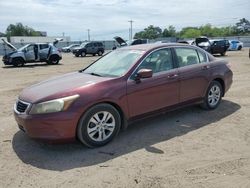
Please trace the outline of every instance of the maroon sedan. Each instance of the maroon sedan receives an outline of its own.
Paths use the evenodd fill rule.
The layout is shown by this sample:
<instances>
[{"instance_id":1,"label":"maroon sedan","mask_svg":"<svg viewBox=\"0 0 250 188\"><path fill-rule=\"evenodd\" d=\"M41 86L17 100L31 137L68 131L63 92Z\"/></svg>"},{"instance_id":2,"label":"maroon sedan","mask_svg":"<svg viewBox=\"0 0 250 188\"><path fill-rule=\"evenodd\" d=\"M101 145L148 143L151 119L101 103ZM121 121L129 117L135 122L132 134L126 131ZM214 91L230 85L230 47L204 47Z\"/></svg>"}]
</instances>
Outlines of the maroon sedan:
<instances>
[{"instance_id":1,"label":"maroon sedan","mask_svg":"<svg viewBox=\"0 0 250 188\"><path fill-rule=\"evenodd\" d=\"M101 146L109 142L118 134L119 130L126 127L128 123L136 119L141 118L164 111L191 104L201 104L202 107L209 110L217 108L220 103L221 99L230 87L232 83L232 72L227 62L223 60L216 59L211 55L198 47L182 44L173 44L152 44L132 46L119 49L109 53L81 71L68 74L45 81L24 89L18 98L14 108L14 115L20 129L27 133L32 138L53 141L78 139L87 146L92 147Z\"/></svg>"}]
</instances>

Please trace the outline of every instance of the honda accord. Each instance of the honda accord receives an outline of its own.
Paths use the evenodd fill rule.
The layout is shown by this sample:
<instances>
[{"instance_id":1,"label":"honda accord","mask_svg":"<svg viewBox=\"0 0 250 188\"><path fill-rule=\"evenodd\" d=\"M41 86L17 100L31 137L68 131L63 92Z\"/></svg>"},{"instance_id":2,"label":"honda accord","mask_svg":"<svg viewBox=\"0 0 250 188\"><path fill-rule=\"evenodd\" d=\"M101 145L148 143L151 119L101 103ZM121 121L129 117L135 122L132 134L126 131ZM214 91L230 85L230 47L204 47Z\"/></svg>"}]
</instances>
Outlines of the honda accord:
<instances>
[{"instance_id":1,"label":"honda accord","mask_svg":"<svg viewBox=\"0 0 250 188\"><path fill-rule=\"evenodd\" d=\"M50 141L65 141L77 139L81 142L89 147L96 147L105 145L113 139L121 129L125 129L130 122L166 111L192 104L200 104L204 109L212 110L218 107L222 98L231 86L233 73L230 69L230 65L225 60L217 59L202 49L191 45L170 43L168 44L146 44L126 47L118 49L109 53L82 70L47 80L27 88L22 91L17 100L14 106L14 115L20 129L25 132L31 138Z\"/></svg>"}]
</instances>

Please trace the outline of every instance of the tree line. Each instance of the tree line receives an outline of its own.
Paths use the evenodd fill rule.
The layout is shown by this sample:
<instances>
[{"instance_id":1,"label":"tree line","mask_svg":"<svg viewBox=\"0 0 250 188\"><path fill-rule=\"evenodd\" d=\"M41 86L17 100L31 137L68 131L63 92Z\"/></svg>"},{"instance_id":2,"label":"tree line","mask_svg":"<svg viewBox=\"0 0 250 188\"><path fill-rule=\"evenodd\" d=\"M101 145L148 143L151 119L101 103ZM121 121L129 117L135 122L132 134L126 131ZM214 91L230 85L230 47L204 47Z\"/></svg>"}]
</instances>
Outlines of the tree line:
<instances>
[{"instance_id":1,"label":"tree line","mask_svg":"<svg viewBox=\"0 0 250 188\"><path fill-rule=\"evenodd\" d=\"M236 23L236 24L232 26L220 27L215 27L210 24L207 24L203 26L197 27L185 27L180 30L182 31L176 31L175 27L171 25L164 29L159 28L161 27L151 25L146 28L142 31L135 33L134 38L135 39L154 39L163 37L167 37L188 38L195 38L200 36L215 37L222 37L240 35L250 35L250 23L247 19L243 18Z\"/></svg>"}]
</instances>

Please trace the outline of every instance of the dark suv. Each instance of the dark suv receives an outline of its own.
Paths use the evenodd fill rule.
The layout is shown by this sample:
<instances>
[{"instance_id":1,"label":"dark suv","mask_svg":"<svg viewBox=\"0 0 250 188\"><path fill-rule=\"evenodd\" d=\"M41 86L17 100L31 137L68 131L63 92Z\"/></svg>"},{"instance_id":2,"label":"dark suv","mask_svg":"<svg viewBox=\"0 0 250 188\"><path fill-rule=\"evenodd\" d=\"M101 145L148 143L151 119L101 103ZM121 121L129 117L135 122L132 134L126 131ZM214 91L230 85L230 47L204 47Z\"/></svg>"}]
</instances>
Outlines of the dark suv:
<instances>
[{"instance_id":1,"label":"dark suv","mask_svg":"<svg viewBox=\"0 0 250 188\"><path fill-rule=\"evenodd\" d=\"M200 37L195 39L195 43L194 44L199 47L211 53L212 54L221 54L223 57L226 53L226 52L230 45L228 40L222 39L210 40L206 37Z\"/></svg>"},{"instance_id":2,"label":"dark suv","mask_svg":"<svg viewBox=\"0 0 250 188\"><path fill-rule=\"evenodd\" d=\"M76 57L82 56L83 57L87 55L85 54L92 54L94 57L97 53L100 56L102 56L104 52L104 47L103 43L99 42L85 42L87 43L83 43L78 47L74 48L72 52Z\"/></svg>"}]
</instances>

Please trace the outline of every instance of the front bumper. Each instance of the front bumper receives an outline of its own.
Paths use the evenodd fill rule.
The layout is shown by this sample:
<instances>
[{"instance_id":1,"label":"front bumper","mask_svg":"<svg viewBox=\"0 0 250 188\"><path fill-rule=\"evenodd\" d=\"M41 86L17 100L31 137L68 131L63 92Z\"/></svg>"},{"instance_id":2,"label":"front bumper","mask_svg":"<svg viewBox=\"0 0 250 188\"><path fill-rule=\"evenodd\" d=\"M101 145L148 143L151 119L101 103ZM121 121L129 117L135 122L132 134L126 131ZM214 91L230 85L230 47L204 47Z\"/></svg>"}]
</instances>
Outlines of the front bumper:
<instances>
[{"instance_id":1,"label":"front bumper","mask_svg":"<svg viewBox=\"0 0 250 188\"><path fill-rule=\"evenodd\" d=\"M3 56L2 60L5 65L12 65L11 59L9 58L5 58L7 57Z\"/></svg>"},{"instance_id":2,"label":"front bumper","mask_svg":"<svg viewBox=\"0 0 250 188\"><path fill-rule=\"evenodd\" d=\"M61 112L46 114L33 115L23 114L18 114L15 110L14 112L14 116L17 123L20 129L26 133L31 138L45 141L54 142L60 142L71 141L75 140L76 131L78 120L78 114L73 112Z\"/></svg>"}]
</instances>

